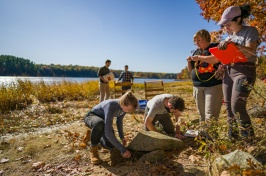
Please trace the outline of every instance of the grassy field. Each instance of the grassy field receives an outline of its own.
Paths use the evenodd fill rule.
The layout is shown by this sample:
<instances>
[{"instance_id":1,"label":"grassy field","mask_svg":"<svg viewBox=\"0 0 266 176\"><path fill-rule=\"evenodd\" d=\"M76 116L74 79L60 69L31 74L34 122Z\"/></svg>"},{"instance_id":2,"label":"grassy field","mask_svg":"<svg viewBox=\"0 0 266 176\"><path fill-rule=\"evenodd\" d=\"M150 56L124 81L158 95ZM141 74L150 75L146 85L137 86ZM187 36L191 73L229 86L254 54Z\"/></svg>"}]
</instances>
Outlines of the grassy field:
<instances>
[{"instance_id":1,"label":"grassy field","mask_svg":"<svg viewBox=\"0 0 266 176\"><path fill-rule=\"evenodd\" d=\"M212 162L215 157L234 151L236 149L241 149L256 155L261 155L266 157L266 136L265 131L266 127L265 118L252 118L252 120L256 135L256 144L252 146L246 146L240 141L233 143L228 140L226 134L227 130L225 109L223 105L219 121L207 124L210 133L215 139L213 142L200 137L196 138L184 138L185 148L179 151L167 151L167 156L164 161L156 163L149 163L139 164L135 155L130 159L124 160L118 158L114 161L110 159L110 154L104 150L100 150L100 157L104 160L103 164L96 166L91 165L89 160L88 147L80 145L87 128L85 126L83 122L83 118L87 111L99 102L98 81L93 81L82 83L76 83L64 82L47 85L43 82L34 84L27 81L19 81L18 86L0 87L0 109L1 113L0 120L0 131L1 135L0 154L0 175L10 175L14 176L29 175L107 175L126 175L130 176L159 175L183 175L187 176L192 175L210 175ZM186 110L182 115L180 123L184 133L187 129L199 129L198 120L199 116L197 112L194 100L192 96L192 82L176 82L172 83L165 83L165 93L171 93L185 98ZM134 114L126 114L124 130L129 143L135 137L138 131L142 130L142 124L143 114L141 112ZM258 80L248 101L248 109L256 105L261 106L265 100L265 91L266 85ZM136 96L140 99L144 99L144 84L134 84L133 89ZM241 169L236 172L229 168L228 171L233 175L241 175L243 171ZM113 84L111 84L112 93L114 89ZM116 167L111 163L117 162Z\"/></svg>"}]
</instances>

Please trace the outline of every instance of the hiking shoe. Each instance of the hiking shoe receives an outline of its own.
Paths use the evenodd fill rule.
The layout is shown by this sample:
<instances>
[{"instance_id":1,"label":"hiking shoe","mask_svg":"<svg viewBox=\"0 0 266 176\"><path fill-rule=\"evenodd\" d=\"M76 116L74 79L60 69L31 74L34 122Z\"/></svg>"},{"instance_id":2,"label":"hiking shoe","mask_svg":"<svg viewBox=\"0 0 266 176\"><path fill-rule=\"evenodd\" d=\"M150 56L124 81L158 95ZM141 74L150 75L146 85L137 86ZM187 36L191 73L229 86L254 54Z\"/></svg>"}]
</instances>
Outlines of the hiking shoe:
<instances>
[{"instance_id":1,"label":"hiking shoe","mask_svg":"<svg viewBox=\"0 0 266 176\"><path fill-rule=\"evenodd\" d=\"M95 164L94 165L98 164L102 162L100 158L99 159L98 146L94 146L90 148L90 153L89 151L90 156L91 164Z\"/></svg>"}]
</instances>

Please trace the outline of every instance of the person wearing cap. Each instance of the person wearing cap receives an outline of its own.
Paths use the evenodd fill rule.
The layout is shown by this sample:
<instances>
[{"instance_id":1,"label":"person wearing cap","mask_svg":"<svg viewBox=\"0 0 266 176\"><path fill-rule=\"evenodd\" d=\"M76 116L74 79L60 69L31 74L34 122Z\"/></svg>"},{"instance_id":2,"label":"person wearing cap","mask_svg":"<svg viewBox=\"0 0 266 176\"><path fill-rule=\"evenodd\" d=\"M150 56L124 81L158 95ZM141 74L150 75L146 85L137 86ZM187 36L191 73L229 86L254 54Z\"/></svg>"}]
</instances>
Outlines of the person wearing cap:
<instances>
[{"instance_id":1,"label":"person wearing cap","mask_svg":"<svg viewBox=\"0 0 266 176\"><path fill-rule=\"evenodd\" d=\"M231 6L226 9L223 13L221 19L218 23L228 33L228 37L218 45L218 49L222 50L226 49L228 44L231 43L235 44L240 51L245 55L248 60L247 62L240 62L231 64L223 65L225 70L223 80L223 88L224 102L226 106L227 114L228 129L228 133L229 139L234 140L239 140L239 131L243 141L250 142L254 140L255 136L250 117L247 112L246 108L247 100L250 94L251 90L248 86L252 86L255 84L256 76L256 62L257 60L256 51L259 44L259 36L258 31L255 27L251 26L247 26L243 24L243 20L250 15L250 5L244 5L242 6ZM207 62L218 60L214 56L204 57L202 56L192 57L192 60L203 60Z\"/></svg>"},{"instance_id":2,"label":"person wearing cap","mask_svg":"<svg viewBox=\"0 0 266 176\"><path fill-rule=\"evenodd\" d=\"M110 71L109 67L111 64L111 60L106 60L105 62L105 66L104 66L99 69L97 74L99 78L100 95L100 101L101 103L104 99L105 100L109 99L110 95L110 92L109 81L105 80L103 76L109 73L110 73Z\"/></svg>"},{"instance_id":3,"label":"person wearing cap","mask_svg":"<svg viewBox=\"0 0 266 176\"><path fill-rule=\"evenodd\" d=\"M258 31L255 27L251 26L247 26L243 25L243 19L248 17L250 14L250 5L245 5L243 6L233 6L229 7L224 11L220 21L217 25L221 25L228 33L229 35L224 41L219 44L218 49L226 49L226 46L230 43L234 43L246 57L248 60L248 62L244 62L236 63L232 65L230 64L226 65L225 78L224 76L223 85L224 99L226 107L228 119L229 129L228 134L230 138L238 139L238 128L237 119L239 119L240 130L240 134L243 140L249 141L253 141L255 136L250 117L247 112L246 108L247 100L251 90L248 86L252 86L255 84L256 76L256 63L257 59L256 52L259 42L258 35L259 37Z\"/></svg>"},{"instance_id":4,"label":"person wearing cap","mask_svg":"<svg viewBox=\"0 0 266 176\"><path fill-rule=\"evenodd\" d=\"M160 123L165 133L169 135L173 135L177 138L179 139L183 139L184 137L180 132L180 127L178 123L178 119L185 108L184 100L180 97L175 96L171 94L162 94L154 96L151 100L149 100L145 109L144 118L144 120L145 130L150 131L154 131L159 132L159 131L155 126L156 122ZM171 113L174 115L176 124L175 127L171 119L171 117L169 113Z\"/></svg>"},{"instance_id":5,"label":"person wearing cap","mask_svg":"<svg viewBox=\"0 0 266 176\"><path fill-rule=\"evenodd\" d=\"M129 82L133 83L134 79L134 78L132 73L128 71L128 65L125 65L124 67L125 71L123 73L122 71L117 81L118 83L122 78L122 82ZM130 90L131 88L131 86L122 86L122 90Z\"/></svg>"}]
</instances>

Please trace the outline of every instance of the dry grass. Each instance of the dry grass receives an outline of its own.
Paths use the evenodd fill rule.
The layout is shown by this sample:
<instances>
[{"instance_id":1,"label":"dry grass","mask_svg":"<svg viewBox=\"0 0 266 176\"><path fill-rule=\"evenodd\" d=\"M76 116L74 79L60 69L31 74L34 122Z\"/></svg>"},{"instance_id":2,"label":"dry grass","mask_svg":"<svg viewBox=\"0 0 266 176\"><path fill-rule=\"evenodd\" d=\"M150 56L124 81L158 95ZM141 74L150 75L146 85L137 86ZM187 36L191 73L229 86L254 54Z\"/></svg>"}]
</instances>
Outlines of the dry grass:
<instances>
[{"instance_id":1,"label":"dry grass","mask_svg":"<svg viewBox=\"0 0 266 176\"><path fill-rule=\"evenodd\" d=\"M81 147L80 144L87 129L83 122L83 118L88 110L98 103L98 86L96 82L80 84L76 84L66 83L49 85L34 85L27 82L20 87L26 86L22 89L28 91L33 96L30 103L22 109L18 109L2 116L4 123L0 133L8 135L5 137L1 136L0 153L0 174L13 176L32 175L95 175L129 175L133 173L140 176L145 175L171 175L175 174L188 176L189 175L209 175L209 167L214 157L228 153L238 148L241 148L246 151L251 149L244 146L241 142L233 143L226 138L227 127L224 107L223 106L218 124L212 123L209 127L209 133L217 139L213 142L198 138L196 142L191 138L184 139L185 147L182 151L173 151L167 152L167 159L162 163L136 165L136 157L125 161L114 167L110 167L110 161L109 154L100 149L100 156L105 162L100 166L94 166L89 163L88 147ZM165 83L165 92L179 95L185 99L187 109L182 116L182 131L199 128L198 121L199 116L197 112L194 100L192 96L192 86L191 82L177 82L173 83ZM252 118L258 142L252 149L253 155L266 153L265 119L261 118ZM142 128L142 113L137 113L133 116L128 114L125 119L124 124L125 135L130 142ZM260 105L263 101L265 85L258 82L255 87L263 96L256 94L254 90L250 97L248 107L251 107L256 104ZM133 88L138 99L144 99L144 88L143 84L134 84ZM32 94L37 86L43 90L38 94ZM196 162L191 161L190 156L194 156L200 159ZM80 97L75 99L74 95ZM49 95L42 97L49 92ZM41 97L42 101L37 97Z\"/></svg>"}]
</instances>

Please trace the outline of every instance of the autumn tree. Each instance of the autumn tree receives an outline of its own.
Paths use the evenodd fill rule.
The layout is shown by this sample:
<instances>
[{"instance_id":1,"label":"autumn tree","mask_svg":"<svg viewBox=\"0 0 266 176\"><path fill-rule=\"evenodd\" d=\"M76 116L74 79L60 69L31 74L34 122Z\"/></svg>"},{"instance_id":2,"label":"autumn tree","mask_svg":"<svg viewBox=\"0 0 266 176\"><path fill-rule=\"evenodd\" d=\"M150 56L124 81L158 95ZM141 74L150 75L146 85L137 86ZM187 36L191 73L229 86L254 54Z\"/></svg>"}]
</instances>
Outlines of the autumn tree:
<instances>
[{"instance_id":1,"label":"autumn tree","mask_svg":"<svg viewBox=\"0 0 266 176\"><path fill-rule=\"evenodd\" d=\"M230 6L240 6L245 4L249 4L251 9L251 14L246 20L245 18L245 23L248 25L256 27L259 33L260 42L261 42L257 50L257 54L259 59L258 74L258 76L262 77L266 76L265 74L266 67L265 63L266 45L266 5L265 0L230 0L232 1L226 0L195 0L199 5L200 9L202 10L201 15L208 21L212 20L216 22L218 22L223 14L224 10ZM224 33L225 32L221 29L218 31L211 31L212 41L216 41L216 42L221 40Z\"/></svg>"},{"instance_id":2,"label":"autumn tree","mask_svg":"<svg viewBox=\"0 0 266 176\"><path fill-rule=\"evenodd\" d=\"M261 42L260 46L258 48L258 56L262 56L265 55L266 49L266 5L265 0L212 0L195 0L199 5L201 10L202 10L201 14L203 18L209 21L212 20L218 22L220 19L225 9L230 6L240 6L244 4L249 4L251 8L251 13L250 17L245 20L245 24L256 27L259 33L259 35ZM223 33L222 29L219 31L212 32L213 40L215 41L220 40Z\"/></svg>"}]
</instances>

